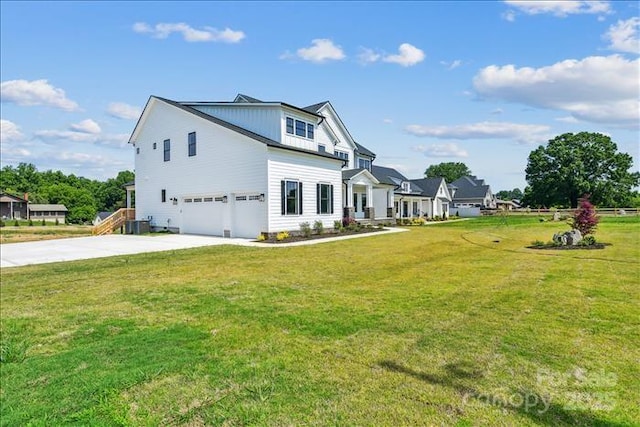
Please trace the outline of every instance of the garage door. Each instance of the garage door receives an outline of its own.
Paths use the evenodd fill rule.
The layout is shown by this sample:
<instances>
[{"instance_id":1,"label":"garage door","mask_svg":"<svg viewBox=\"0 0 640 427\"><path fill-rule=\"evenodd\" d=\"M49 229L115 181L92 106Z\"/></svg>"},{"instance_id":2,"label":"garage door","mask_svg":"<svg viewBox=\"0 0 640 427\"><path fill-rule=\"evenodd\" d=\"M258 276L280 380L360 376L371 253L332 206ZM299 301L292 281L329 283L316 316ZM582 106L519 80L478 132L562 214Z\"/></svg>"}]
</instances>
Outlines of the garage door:
<instances>
[{"instance_id":1,"label":"garage door","mask_svg":"<svg viewBox=\"0 0 640 427\"><path fill-rule=\"evenodd\" d=\"M181 232L187 234L198 234L219 236L223 236L223 217L225 206L222 197L206 196L201 197L186 197L182 199L182 223Z\"/></svg>"},{"instance_id":2,"label":"garage door","mask_svg":"<svg viewBox=\"0 0 640 427\"><path fill-rule=\"evenodd\" d=\"M257 237L259 233L266 230L265 224L266 220L266 203L261 201L261 196L257 194L248 194L246 195L236 195L233 208L233 224L232 237L253 238Z\"/></svg>"}]
</instances>

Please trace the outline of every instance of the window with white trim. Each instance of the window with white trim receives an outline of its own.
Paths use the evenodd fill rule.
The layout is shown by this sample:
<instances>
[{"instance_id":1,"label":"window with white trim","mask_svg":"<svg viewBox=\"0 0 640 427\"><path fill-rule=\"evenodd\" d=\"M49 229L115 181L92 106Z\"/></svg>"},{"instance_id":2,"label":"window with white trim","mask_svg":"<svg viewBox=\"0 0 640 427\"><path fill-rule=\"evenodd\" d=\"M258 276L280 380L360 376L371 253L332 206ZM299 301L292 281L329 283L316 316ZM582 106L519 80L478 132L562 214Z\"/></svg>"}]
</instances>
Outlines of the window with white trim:
<instances>
[{"instance_id":1,"label":"window with white trim","mask_svg":"<svg viewBox=\"0 0 640 427\"><path fill-rule=\"evenodd\" d=\"M371 160L369 159L358 158L358 167L361 168L369 170L371 169Z\"/></svg>"},{"instance_id":2,"label":"window with white trim","mask_svg":"<svg viewBox=\"0 0 640 427\"><path fill-rule=\"evenodd\" d=\"M165 139L163 145L164 143L164 160L165 162L170 161L170 139Z\"/></svg>"},{"instance_id":3,"label":"window with white trim","mask_svg":"<svg viewBox=\"0 0 640 427\"><path fill-rule=\"evenodd\" d=\"M410 183L408 182L402 182L402 191L405 192L410 192Z\"/></svg>"},{"instance_id":4,"label":"window with white trim","mask_svg":"<svg viewBox=\"0 0 640 427\"><path fill-rule=\"evenodd\" d=\"M346 152L335 150L334 153L336 156L348 162L349 160L349 154L350 153Z\"/></svg>"},{"instance_id":5,"label":"window with white trim","mask_svg":"<svg viewBox=\"0 0 640 427\"><path fill-rule=\"evenodd\" d=\"M166 202L166 189L161 189L161 202L164 203Z\"/></svg>"},{"instance_id":6,"label":"window with white trim","mask_svg":"<svg viewBox=\"0 0 640 427\"><path fill-rule=\"evenodd\" d=\"M302 182L291 180L281 180L281 215L302 215Z\"/></svg>"},{"instance_id":7,"label":"window with white trim","mask_svg":"<svg viewBox=\"0 0 640 427\"><path fill-rule=\"evenodd\" d=\"M325 184L317 183L317 214L334 214L333 199L333 185L329 184Z\"/></svg>"},{"instance_id":8,"label":"window with white trim","mask_svg":"<svg viewBox=\"0 0 640 427\"><path fill-rule=\"evenodd\" d=\"M298 119L294 119L290 117L286 117L286 133L313 140L314 136L315 125Z\"/></svg>"}]
</instances>

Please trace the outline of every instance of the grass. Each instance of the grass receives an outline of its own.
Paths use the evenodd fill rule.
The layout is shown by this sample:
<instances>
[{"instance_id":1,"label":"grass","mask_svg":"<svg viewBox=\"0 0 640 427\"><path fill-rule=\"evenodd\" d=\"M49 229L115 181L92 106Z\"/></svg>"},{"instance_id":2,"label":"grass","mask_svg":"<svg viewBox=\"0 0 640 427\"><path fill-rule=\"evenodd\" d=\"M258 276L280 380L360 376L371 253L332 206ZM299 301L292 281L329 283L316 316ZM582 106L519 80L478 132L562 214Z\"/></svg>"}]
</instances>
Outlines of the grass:
<instances>
[{"instance_id":1,"label":"grass","mask_svg":"<svg viewBox=\"0 0 640 427\"><path fill-rule=\"evenodd\" d=\"M601 251L550 251L525 249L534 239L547 240L567 225L524 218L484 218L429 227L413 227L412 231L309 246L282 248L252 248L224 246L7 269L2 271L0 310L2 324L0 401L2 425L458 425L577 425L626 426L640 423L640 361L639 218L605 218L596 233L598 240L614 244Z\"/></svg>"},{"instance_id":2,"label":"grass","mask_svg":"<svg viewBox=\"0 0 640 427\"><path fill-rule=\"evenodd\" d=\"M28 226L26 223L16 227L12 225L14 221L10 221L6 226L0 228L0 244L55 239L71 237L90 236L92 232L92 226L74 225L53 225L51 222L44 226L34 222L34 226Z\"/></svg>"}]
</instances>

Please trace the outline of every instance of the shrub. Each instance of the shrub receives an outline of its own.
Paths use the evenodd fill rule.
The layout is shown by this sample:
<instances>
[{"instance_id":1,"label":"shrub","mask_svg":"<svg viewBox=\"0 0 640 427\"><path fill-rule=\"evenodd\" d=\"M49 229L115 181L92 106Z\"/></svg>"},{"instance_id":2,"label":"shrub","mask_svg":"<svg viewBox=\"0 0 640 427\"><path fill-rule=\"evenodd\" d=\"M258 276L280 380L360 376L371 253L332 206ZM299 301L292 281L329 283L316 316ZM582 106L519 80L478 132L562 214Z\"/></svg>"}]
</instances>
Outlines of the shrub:
<instances>
[{"instance_id":1,"label":"shrub","mask_svg":"<svg viewBox=\"0 0 640 427\"><path fill-rule=\"evenodd\" d=\"M5 227L5 225L6 225L4 220L0 219L0 227Z\"/></svg>"},{"instance_id":2,"label":"shrub","mask_svg":"<svg viewBox=\"0 0 640 427\"><path fill-rule=\"evenodd\" d=\"M357 222L354 218L350 217L344 217L342 220L342 226L344 227L348 227L354 224L357 224Z\"/></svg>"},{"instance_id":3,"label":"shrub","mask_svg":"<svg viewBox=\"0 0 640 427\"><path fill-rule=\"evenodd\" d=\"M309 222L303 222L299 224L302 235L307 238L311 236L312 232L311 233L311 228Z\"/></svg>"},{"instance_id":4,"label":"shrub","mask_svg":"<svg viewBox=\"0 0 640 427\"><path fill-rule=\"evenodd\" d=\"M421 226L426 224L426 220L423 218L413 218L411 222L412 226L413 225Z\"/></svg>"},{"instance_id":5,"label":"shrub","mask_svg":"<svg viewBox=\"0 0 640 427\"><path fill-rule=\"evenodd\" d=\"M442 218L438 215L436 215L433 217L434 221L440 221L441 219Z\"/></svg>"},{"instance_id":6,"label":"shrub","mask_svg":"<svg viewBox=\"0 0 640 427\"><path fill-rule=\"evenodd\" d=\"M60 224L59 220L58 219L57 217L55 220L55 224L56 226Z\"/></svg>"},{"instance_id":7,"label":"shrub","mask_svg":"<svg viewBox=\"0 0 640 427\"><path fill-rule=\"evenodd\" d=\"M343 230L343 224L341 220L335 220L334 223L334 229L339 232L342 232Z\"/></svg>"},{"instance_id":8,"label":"shrub","mask_svg":"<svg viewBox=\"0 0 640 427\"><path fill-rule=\"evenodd\" d=\"M587 235L587 236L583 238L583 239L580 243L585 246L591 246L596 244L597 243L595 237L592 235Z\"/></svg>"},{"instance_id":9,"label":"shrub","mask_svg":"<svg viewBox=\"0 0 640 427\"><path fill-rule=\"evenodd\" d=\"M256 240L259 242L262 242L266 240L265 234L261 233L257 236Z\"/></svg>"},{"instance_id":10,"label":"shrub","mask_svg":"<svg viewBox=\"0 0 640 427\"><path fill-rule=\"evenodd\" d=\"M42 218L41 225L44 226L46 225L46 221L43 219Z\"/></svg>"},{"instance_id":11,"label":"shrub","mask_svg":"<svg viewBox=\"0 0 640 427\"><path fill-rule=\"evenodd\" d=\"M536 247L545 246L545 243L543 241L539 240L536 240L532 242L531 245L532 246Z\"/></svg>"},{"instance_id":12,"label":"shrub","mask_svg":"<svg viewBox=\"0 0 640 427\"><path fill-rule=\"evenodd\" d=\"M589 202L589 195L584 195L579 201L578 207L574 214L571 222L572 228L579 230L583 236L594 233L598 223L599 219L596 214L595 207Z\"/></svg>"},{"instance_id":13,"label":"shrub","mask_svg":"<svg viewBox=\"0 0 640 427\"><path fill-rule=\"evenodd\" d=\"M290 237L288 232L286 231L281 232L277 233L276 238L277 241L282 241L287 239Z\"/></svg>"},{"instance_id":14,"label":"shrub","mask_svg":"<svg viewBox=\"0 0 640 427\"><path fill-rule=\"evenodd\" d=\"M324 230L324 226L322 221L318 220L317 220L314 222L313 229L317 234L322 234Z\"/></svg>"},{"instance_id":15,"label":"shrub","mask_svg":"<svg viewBox=\"0 0 640 427\"><path fill-rule=\"evenodd\" d=\"M16 228L17 227L20 225L18 220L16 219L13 224Z\"/></svg>"},{"instance_id":16,"label":"shrub","mask_svg":"<svg viewBox=\"0 0 640 427\"><path fill-rule=\"evenodd\" d=\"M34 224L32 220L30 218L28 221L28 226L33 226Z\"/></svg>"}]
</instances>

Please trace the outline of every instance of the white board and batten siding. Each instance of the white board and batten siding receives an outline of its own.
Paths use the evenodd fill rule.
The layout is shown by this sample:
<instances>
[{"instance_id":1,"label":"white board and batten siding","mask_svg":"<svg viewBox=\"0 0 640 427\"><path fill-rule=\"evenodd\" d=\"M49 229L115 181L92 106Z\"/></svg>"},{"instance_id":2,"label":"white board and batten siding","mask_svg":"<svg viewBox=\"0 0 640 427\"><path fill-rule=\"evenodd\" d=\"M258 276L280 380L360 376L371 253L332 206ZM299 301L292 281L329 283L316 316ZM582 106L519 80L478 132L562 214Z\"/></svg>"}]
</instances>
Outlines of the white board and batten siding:
<instances>
[{"instance_id":1,"label":"white board and batten siding","mask_svg":"<svg viewBox=\"0 0 640 427\"><path fill-rule=\"evenodd\" d=\"M230 237L254 237L267 227L267 203L256 200L256 195L267 193L267 145L155 99L147 108L152 108L135 142L136 148L141 150L135 155L137 219L149 219L152 226L158 228L167 228L185 233L221 235L228 229ZM188 136L189 132L196 132L196 156L188 156ZM171 140L171 159L164 162L164 142L167 138ZM161 192L166 189L166 203L161 201ZM227 204L215 199L227 197ZM246 200L236 199L246 195Z\"/></svg>"},{"instance_id":2,"label":"white board and batten siding","mask_svg":"<svg viewBox=\"0 0 640 427\"><path fill-rule=\"evenodd\" d=\"M195 109L250 131L258 134L275 141L279 141L284 129L281 124L281 108L278 106L263 105L258 107L254 106L244 106L241 104L227 104L223 106L209 105L190 105Z\"/></svg>"},{"instance_id":3,"label":"white board and batten siding","mask_svg":"<svg viewBox=\"0 0 640 427\"><path fill-rule=\"evenodd\" d=\"M268 152L268 173L269 195L268 199L269 221L268 232L275 232L289 230L299 230L301 222L308 222L312 227L315 220L321 220L325 228L333 228L335 220L341 220L342 216L341 193L342 166L341 162L319 156L312 156L292 151L274 148L270 148ZM302 215L282 215L281 194L281 184L283 180L297 181L302 183ZM333 214L317 214L317 187L318 183L333 185Z\"/></svg>"}]
</instances>

